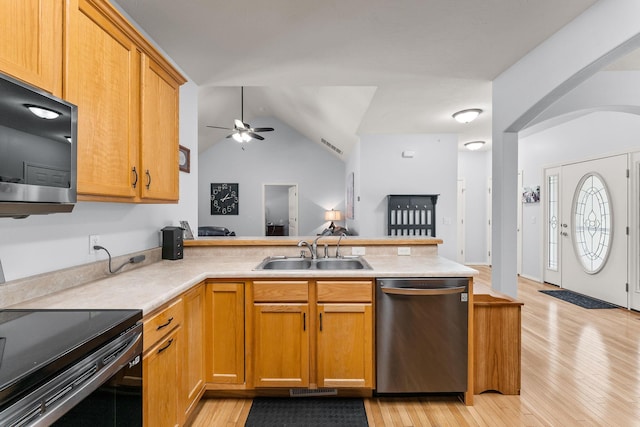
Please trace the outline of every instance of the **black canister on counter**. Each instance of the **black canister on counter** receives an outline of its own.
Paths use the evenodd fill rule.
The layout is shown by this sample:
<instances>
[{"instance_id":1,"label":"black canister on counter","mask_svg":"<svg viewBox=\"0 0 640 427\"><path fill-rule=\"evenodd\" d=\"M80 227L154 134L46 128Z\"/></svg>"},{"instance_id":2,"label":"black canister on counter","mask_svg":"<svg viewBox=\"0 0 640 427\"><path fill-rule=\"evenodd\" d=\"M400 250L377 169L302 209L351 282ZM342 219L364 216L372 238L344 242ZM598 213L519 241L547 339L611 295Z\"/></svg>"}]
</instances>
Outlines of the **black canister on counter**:
<instances>
[{"instance_id":1,"label":"black canister on counter","mask_svg":"<svg viewBox=\"0 0 640 427\"><path fill-rule=\"evenodd\" d=\"M184 229L180 227L170 226L162 228L162 259L177 260L183 258L183 233Z\"/></svg>"}]
</instances>

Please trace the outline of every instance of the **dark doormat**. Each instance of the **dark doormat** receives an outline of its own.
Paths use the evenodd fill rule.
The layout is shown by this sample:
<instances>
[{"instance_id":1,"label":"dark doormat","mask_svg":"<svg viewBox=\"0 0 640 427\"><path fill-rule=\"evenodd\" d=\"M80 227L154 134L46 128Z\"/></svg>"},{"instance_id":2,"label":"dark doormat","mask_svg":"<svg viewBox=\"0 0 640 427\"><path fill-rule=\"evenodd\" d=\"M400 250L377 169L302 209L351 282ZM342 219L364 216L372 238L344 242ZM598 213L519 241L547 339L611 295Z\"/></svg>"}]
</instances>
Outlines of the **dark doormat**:
<instances>
[{"instance_id":1,"label":"dark doormat","mask_svg":"<svg viewBox=\"0 0 640 427\"><path fill-rule=\"evenodd\" d=\"M254 398L245 427L269 426L274 427L323 427L327 426L362 427L368 426L363 400L358 398L309 398L305 397L293 398L260 398Z\"/></svg>"},{"instance_id":2,"label":"dark doormat","mask_svg":"<svg viewBox=\"0 0 640 427\"><path fill-rule=\"evenodd\" d=\"M587 309L605 309L618 308L618 306L593 298L568 290L540 290L540 292L571 303Z\"/></svg>"}]
</instances>

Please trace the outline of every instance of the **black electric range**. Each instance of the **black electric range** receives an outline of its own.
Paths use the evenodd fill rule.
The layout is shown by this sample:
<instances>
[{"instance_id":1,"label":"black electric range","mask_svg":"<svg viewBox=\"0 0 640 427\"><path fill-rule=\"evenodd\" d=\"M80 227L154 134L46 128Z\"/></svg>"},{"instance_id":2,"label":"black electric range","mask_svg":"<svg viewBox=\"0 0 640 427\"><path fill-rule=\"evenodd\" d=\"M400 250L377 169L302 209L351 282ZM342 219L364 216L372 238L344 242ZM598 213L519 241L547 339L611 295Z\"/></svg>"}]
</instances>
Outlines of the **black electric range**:
<instances>
[{"instance_id":1,"label":"black electric range","mask_svg":"<svg viewBox=\"0 0 640 427\"><path fill-rule=\"evenodd\" d=\"M58 419L108 379L107 371L111 370L111 374L127 365L139 364L142 344L141 310L0 310L0 425L47 425ZM80 392L84 393L82 399L75 394ZM57 407L64 403L63 408Z\"/></svg>"}]
</instances>

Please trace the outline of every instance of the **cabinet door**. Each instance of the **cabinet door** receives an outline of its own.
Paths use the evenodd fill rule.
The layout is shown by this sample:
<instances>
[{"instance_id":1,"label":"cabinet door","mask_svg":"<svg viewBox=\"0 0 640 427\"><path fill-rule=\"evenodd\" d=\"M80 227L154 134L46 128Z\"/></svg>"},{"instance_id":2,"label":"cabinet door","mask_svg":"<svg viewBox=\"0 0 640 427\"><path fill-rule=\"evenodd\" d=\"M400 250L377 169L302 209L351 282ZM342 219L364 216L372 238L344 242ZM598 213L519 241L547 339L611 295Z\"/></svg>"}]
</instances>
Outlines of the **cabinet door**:
<instances>
[{"instance_id":1,"label":"cabinet door","mask_svg":"<svg viewBox=\"0 0 640 427\"><path fill-rule=\"evenodd\" d=\"M318 304L318 336L317 340L318 364L318 386L323 387L373 387L373 331L372 306L368 303L363 304Z\"/></svg>"},{"instance_id":2,"label":"cabinet door","mask_svg":"<svg viewBox=\"0 0 640 427\"><path fill-rule=\"evenodd\" d=\"M226 384L240 384L244 382L245 365L244 342L245 338L244 329L244 283L207 283L207 321L206 325L207 347L207 368L206 376L208 382Z\"/></svg>"},{"instance_id":3,"label":"cabinet door","mask_svg":"<svg viewBox=\"0 0 640 427\"><path fill-rule=\"evenodd\" d=\"M0 71L32 84L61 97L62 93L63 23L62 0L3 0L0 4Z\"/></svg>"},{"instance_id":4,"label":"cabinet door","mask_svg":"<svg viewBox=\"0 0 640 427\"><path fill-rule=\"evenodd\" d=\"M69 13L70 31L68 38L68 68L65 74L66 99L78 106L78 145L77 174L78 194L88 196L80 199L89 200L96 196L123 198L134 198L137 193L136 187L142 180L138 165L138 138L140 54L132 40L87 0L71 0Z\"/></svg>"},{"instance_id":5,"label":"cabinet door","mask_svg":"<svg viewBox=\"0 0 640 427\"><path fill-rule=\"evenodd\" d=\"M308 304L254 304L254 387L309 387L309 311Z\"/></svg>"},{"instance_id":6,"label":"cabinet door","mask_svg":"<svg viewBox=\"0 0 640 427\"><path fill-rule=\"evenodd\" d=\"M166 337L146 353L143 359L143 422L146 427L178 426L182 417L179 410L179 395L176 391L181 389L180 377L181 373L180 352L180 345L181 327L177 327Z\"/></svg>"},{"instance_id":7,"label":"cabinet door","mask_svg":"<svg viewBox=\"0 0 640 427\"><path fill-rule=\"evenodd\" d=\"M183 373L182 377L183 383L183 396L185 399L182 406L185 416L193 409L201 392L204 387L204 380L205 376L204 367L204 348L205 338L204 334L205 320L205 290L204 283L196 287L185 294L183 298L184 304L184 317L183 334L184 340Z\"/></svg>"},{"instance_id":8,"label":"cabinet door","mask_svg":"<svg viewBox=\"0 0 640 427\"><path fill-rule=\"evenodd\" d=\"M142 161L141 166L142 178L141 197L147 199L153 199L171 201L177 201L179 197L178 133L179 113L179 84L157 63L146 55L142 55L141 110L141 151Z\"/></svg>"}]
</instances>

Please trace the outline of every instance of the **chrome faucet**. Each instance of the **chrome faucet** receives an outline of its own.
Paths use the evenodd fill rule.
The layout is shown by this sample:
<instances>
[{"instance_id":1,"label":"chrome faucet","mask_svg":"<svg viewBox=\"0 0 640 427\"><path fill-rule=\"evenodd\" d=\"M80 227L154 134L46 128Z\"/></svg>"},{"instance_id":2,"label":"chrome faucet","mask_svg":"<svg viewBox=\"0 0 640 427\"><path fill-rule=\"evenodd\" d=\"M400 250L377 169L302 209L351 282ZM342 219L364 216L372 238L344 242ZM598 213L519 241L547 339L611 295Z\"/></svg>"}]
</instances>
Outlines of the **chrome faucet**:
<instances>
[{"instance_id":1,"label":"chrome faucet","mask_svg":"<svg viewBox=\"0 0 640 427\"><path fill-rule=\"evenodd\" d=\"M297 243L298 248L299 247L305 246L309 249L312 259L315 259L316 257L314 253L314 251L311 245L307 242L303 240L302 240ZM304 258L304 251L301 251L301 257Z\"/></svg>"},{"instance_id":2,"label":"chrome faucet","mask_svg":"<svg viewBox=\"0 0 640 427\"><path fill-rule=\"evenodd\" d=\"M297 246L299 247L306 246L309 250L311 254L311 258L313 259L317 259L317 243L319 239L329 234L331 234L331 230L325 230L325 231L316 237L314 241L310 244L306 241L302 240L298 242Z\"/></svg>"},{"instance_id":3,"label":"chrome faucet","mask_svg":"<svg viewBox=\"0 0 640 427\"><path fill-rule=\"evenodd\" d=\"M336 250L336 258L341 258L342 256L340 253L339 248L340 250L340 243L343 237L346 237L346 233L342 232L337 243Z\"/></svg>"}]
</instances>

